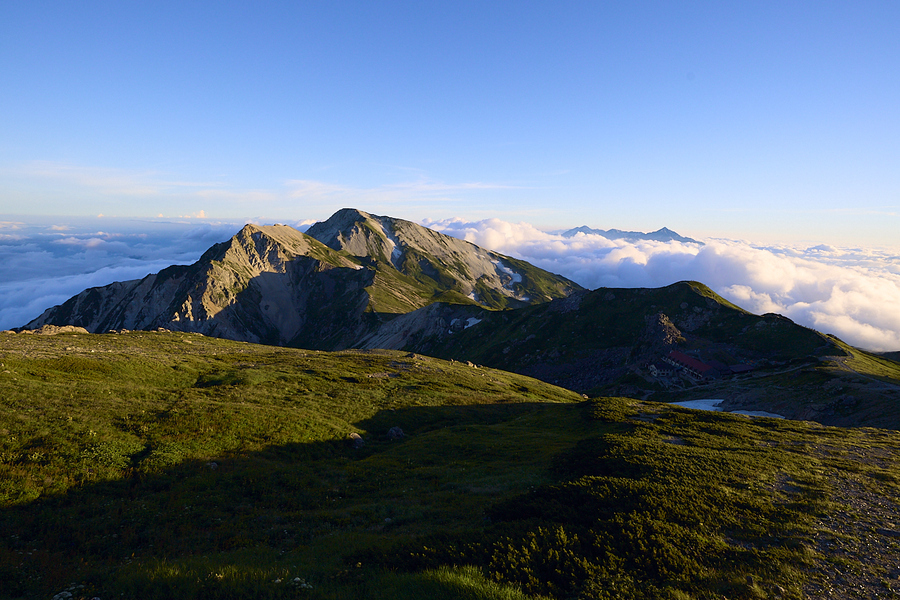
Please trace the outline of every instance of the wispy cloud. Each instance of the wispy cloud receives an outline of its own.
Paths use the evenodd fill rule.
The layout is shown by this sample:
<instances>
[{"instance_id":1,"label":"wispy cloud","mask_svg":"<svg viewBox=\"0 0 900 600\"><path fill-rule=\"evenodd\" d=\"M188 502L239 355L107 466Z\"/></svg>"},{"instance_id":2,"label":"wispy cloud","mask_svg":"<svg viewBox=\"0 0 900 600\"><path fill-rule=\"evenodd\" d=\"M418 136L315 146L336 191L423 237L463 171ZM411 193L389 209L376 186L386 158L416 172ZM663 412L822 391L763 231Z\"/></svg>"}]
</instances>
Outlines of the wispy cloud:
<instances>
[{"instance_id":1,"label":"wispy cloud","mask_svg":"<svg viewBox=\"0 0 900 600\"><path fill-rule=\"evenodd\" d=\"M272 182L270 187L244 187L226 179L219 181L190 181L160 170L134 170L80 165L49 161L33 161L0 168L0 173L20 198L40 198L43 203L51 199L63 206L74 197L81 198L90 211L108 215L124 208L128 214L139 214L145 208L148 216L162 213L168 216L180 215L184 218L202 218L200 214L235 217L249 213L303 217L296 210L317 210L331 211L348 206L378 206L380 211L389 206L424 207L439 203L459 202L478 194L526 188L508 183L477 181L449 182L437 181L419 173L401 173L401 179L392 183L369 186L355 186L314 179L291 179Z\"/></svg>"},{"instance_id":2,"label":"wispy cloud","mask_svg":"<svg viewBox=\"0 0 900 600\"><path fill-rule=\"evenodd\" d=\"M370 187L355 187L314 180L290 180L285 183L291 197L301 199L341 199L352 200L358 204L366 204L367 200L377 199L382 201L391 199L398 200L416 200L425 197L441 196L449 194L476 191L518 189L523 189L509 184L486 182L445 183L422 178L415 180Z\"/></svg>"},{"instance_id":3,"label":"wispy cloud","mask_svg":"<svg viewBox=\"0 0 900 600\"><path fill-rule=\"evenodd\" d=\"M207 218L205 210L200 210L188 215L181 215L180 218L187 219L203 219Z\"/></svg>"},{"instance_id":4,"label":"wispy cloud","mask_svg":"<svg viewBox=\"0 0 900 600\"><path fill-rule=\"evenodd\" d=\"M857 205L847 207L824 209L821 212L839 215L857 215L883 217L895 217L900 216L900 211L896 206L874 207L869 207Z\"/></svg>"},{"instance_id":5,"label":"wispy cloud","mask_svg":"<svg viewBox=\"0 0 900 600\"><path fill-rule=\"evenodd\" d=\"M214 188L222 186L215 182L194 182L168 178L164 173L150 170L133 170L88 166L48 161L34 161L3 169L5 174L34 179L55 180L65 184L93 190L98 193L131 196L150 196L163 194L175 190L195 190L199 188Z\"/></svg>"}]
</instances>

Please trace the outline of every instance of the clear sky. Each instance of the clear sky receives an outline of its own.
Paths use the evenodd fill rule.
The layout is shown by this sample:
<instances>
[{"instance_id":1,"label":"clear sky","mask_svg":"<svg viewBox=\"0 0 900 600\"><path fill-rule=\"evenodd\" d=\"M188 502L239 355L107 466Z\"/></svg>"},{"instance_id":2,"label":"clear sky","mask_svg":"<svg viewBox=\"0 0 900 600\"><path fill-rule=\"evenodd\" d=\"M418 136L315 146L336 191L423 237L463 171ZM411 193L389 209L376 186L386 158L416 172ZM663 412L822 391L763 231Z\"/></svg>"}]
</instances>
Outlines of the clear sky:
<instances>
[{"instance_id":1,"label":"clear sky","mask_svg":"<svg viewBox=\"0 0 900 600\"><path fill-rule=\"evenodd\" d=\"M897 245L900 231L900 3L893 1L626 2L418 1L182 2L116 0L109 2L2 2L0 10L0 214L165 217L280 220L323 219L344 205L411 220L494 217L548 229L588 226L649 231L666 225L684 235L865 245Z\"/></svg>"}]
</instances>

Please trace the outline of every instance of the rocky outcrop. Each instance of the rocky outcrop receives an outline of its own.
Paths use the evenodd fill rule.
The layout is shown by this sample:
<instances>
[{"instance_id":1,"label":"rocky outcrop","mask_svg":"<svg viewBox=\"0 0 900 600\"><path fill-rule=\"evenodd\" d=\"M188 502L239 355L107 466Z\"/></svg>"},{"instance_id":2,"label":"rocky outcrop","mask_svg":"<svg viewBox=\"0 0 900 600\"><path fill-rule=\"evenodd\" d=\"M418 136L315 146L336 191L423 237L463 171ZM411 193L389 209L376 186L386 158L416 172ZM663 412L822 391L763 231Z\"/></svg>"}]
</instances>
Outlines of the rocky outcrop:
<instances>
[{"instance_id":1,"label":"rocky outcrop","mask_svg":"<svg viewBox=\"0 0 900 600\"><path fill-rule=\"evenodd\" d=\"M346 325L364 312L368 304L367 288L374 274L351 258L332 251L313 239L289 227L247 225L229 241L213 246L192 266L173 266L141 279L85 290L62 305L50 309L25 327L31 329L48 324L81 326L92 332L123 329L136 330L165 329L196 332L236 340L290 345L301 340L312 344L359 333L346 331Z\"/></svg>"},{"instance_id":2,"label":"rocky outcrop","mask_svg":"<svg viewBox=\"0 0 900 600\"><path fill-rule=\"evenodd\" d=\"M61 327L49 324L33 330L26 329L21 331L21 333L39 335L54 335L68 333L82 333L86 334L89 333L84 327L64 326ZM14 333L11 330L10 333Z\"/></svg>"},{"instance_id":3,"label":"rocky outcrop","mask_svg":"<svg viewBox=\"0 0 900 600\"><path fill-rule=\"evenodd\" d=\"M659 312L654 315L647 317L647 327L643 336L643 341L656 353L663 353L669 350L673 346L686 340L679 330L664 313Z\"/></svg>"}]
</instances>

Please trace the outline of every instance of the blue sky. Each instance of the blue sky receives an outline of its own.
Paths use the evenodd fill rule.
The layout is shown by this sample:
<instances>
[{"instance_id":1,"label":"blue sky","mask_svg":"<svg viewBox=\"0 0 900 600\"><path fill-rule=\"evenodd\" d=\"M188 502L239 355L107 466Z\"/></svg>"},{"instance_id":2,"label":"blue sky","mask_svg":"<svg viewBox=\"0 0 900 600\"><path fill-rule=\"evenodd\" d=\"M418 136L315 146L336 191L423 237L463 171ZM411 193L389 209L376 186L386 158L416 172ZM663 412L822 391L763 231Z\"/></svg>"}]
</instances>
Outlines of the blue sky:
<instances>
[{"instance_id":1,"label":"blue sky","mask_svg":"<svg viewBox=\"0 0 900 600\"><path fill-rule=\"evenodd\" d=\"M325 218L344 205L407 219L501 219L553 230L581 225L649 231L666 226L691 237L718 236L751 240L862 245L897 245L900 216L900 8L896 2L341 2L4 2L0 10L0 214L190 218L284 221Z\"/></svg>"}]
</instances>

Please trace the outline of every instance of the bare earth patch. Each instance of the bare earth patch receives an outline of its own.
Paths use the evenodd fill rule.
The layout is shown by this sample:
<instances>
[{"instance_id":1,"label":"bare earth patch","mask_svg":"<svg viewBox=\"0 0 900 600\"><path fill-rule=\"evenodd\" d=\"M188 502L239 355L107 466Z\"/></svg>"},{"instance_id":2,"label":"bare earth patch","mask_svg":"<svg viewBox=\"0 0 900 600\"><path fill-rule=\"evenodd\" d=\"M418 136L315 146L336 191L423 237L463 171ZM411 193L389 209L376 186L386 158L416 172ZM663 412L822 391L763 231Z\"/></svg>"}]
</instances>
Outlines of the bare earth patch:
<instances>
[{"instance_id":1,"label":"bare earth patch","mask_svg":"<svg viewBox=\"0 0 900 600\"><path fill-rule=\"evenodd\" d=\"M808 573L808 579L803 588L806 598L856 598L875 599L900 597L900 507L897 502L897 487L876 480L886 464L895 463L896 458L891 451L874 452L870 449L866 454L871 458L865 459L862 453L853 457L855 461L861 461L876 469L875 478L840 468L833 468L826 473L832 490L830 500L835 507L817 523L812 546L821 556ZM824 455L828 449L820 448L820 452Z\"/></svg>"}]
</instances>

